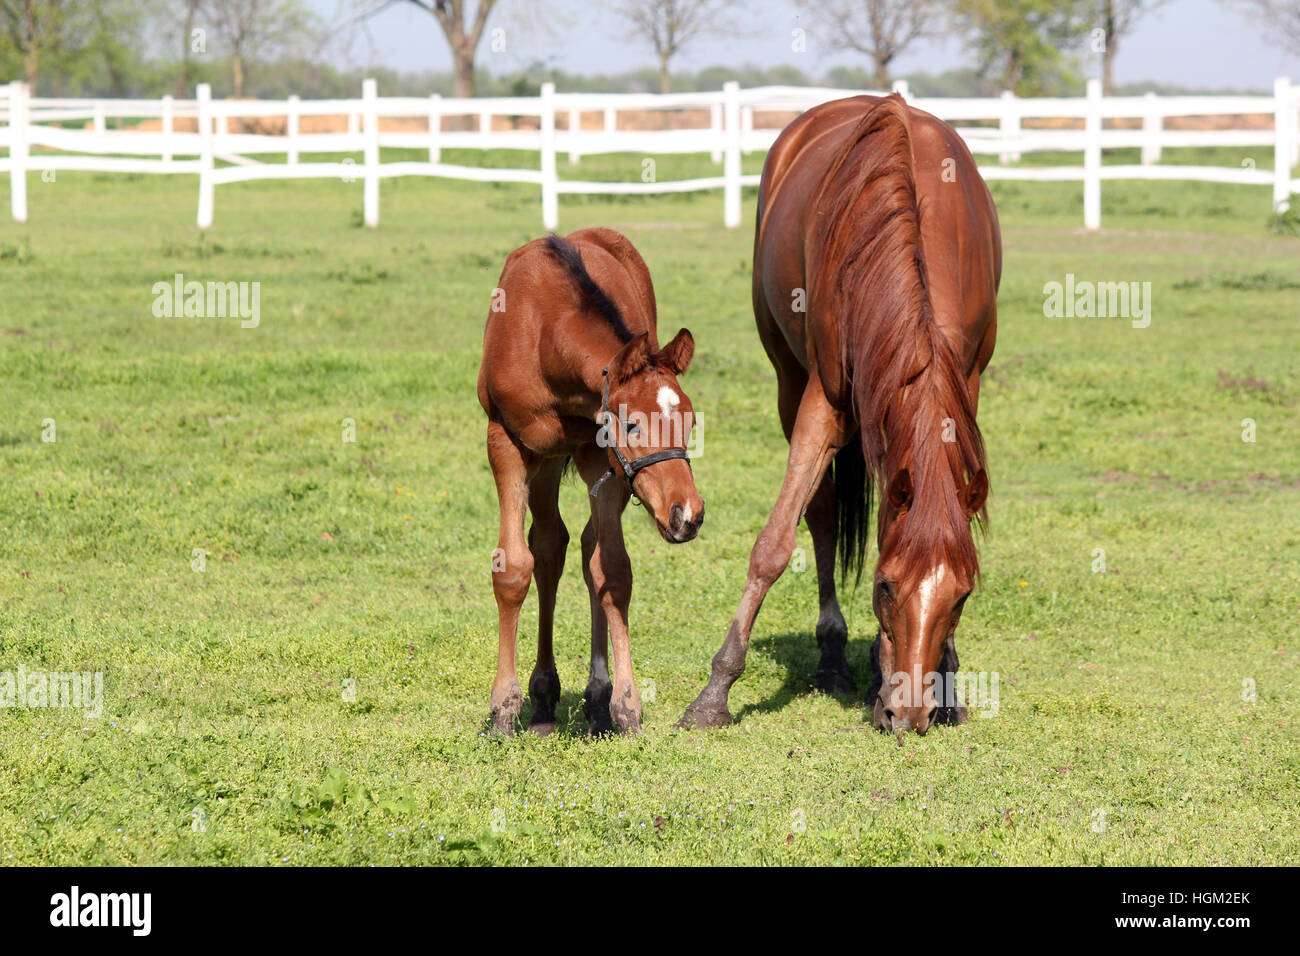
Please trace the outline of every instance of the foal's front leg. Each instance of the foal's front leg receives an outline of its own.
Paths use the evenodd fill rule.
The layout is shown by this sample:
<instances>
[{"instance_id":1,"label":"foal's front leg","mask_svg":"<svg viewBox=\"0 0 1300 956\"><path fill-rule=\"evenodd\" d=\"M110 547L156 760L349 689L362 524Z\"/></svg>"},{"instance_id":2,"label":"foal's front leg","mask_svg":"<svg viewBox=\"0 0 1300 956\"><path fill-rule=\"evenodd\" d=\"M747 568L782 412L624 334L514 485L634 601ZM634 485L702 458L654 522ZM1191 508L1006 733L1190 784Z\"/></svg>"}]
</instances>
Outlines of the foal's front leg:
<instances>
[{"instance_id":1,"label":"foal's front leg","mask_svg":"<svg viewBox=\"0 0 1300 956\"><path fill-rule=\"evenodd\" d=\"M529 589L534 563L532 554L524 538L523 526L528 497L526 450L516 443L500 422L490 421L488 429L488 454L498 492L500 512L500 528L498 546L492 560L492 581L499 614L499 647L496 677L491 691L491 713L495 730L508 736L513 736L517 719L524 703L517 677L516 652L520 611Z\"/></svg>"},{"instance_id":2,"label":"foal's front leg","mask_svg":"<svg viewBox=\"0 0 1300 956\"><path fill-rule=\"evenodd\" d=\"M614 669L609 711L613 723L624 733L639 733L641 726L641 701L633 673L628 624L628 614L632 585L631 563L625 548L621 520L630 494L621 478L612 477L602 485L596 498L592 499L592 523L595 529L595 543L587 563L588 583L593 595L593 615L598 606L604 616L611 645ZM578 463L583 476L590 486L606 472L603 453ZM593 621L593 653L596 645L596 626ZM593 656L593 680L596 663Z\"/></svg>"}]
</instances>

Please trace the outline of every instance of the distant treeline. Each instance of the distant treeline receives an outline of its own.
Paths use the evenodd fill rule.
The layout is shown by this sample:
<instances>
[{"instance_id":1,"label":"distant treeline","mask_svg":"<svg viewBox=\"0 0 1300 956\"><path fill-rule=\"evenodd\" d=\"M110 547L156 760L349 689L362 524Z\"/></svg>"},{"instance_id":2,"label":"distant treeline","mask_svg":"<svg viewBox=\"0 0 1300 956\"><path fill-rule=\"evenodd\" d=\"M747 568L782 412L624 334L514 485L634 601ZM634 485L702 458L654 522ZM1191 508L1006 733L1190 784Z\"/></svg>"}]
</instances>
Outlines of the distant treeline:
<instances>
[{"instance_id":1,"label":"distant treeline","mask_svg":"<svg viewBox=\"0 0 1300 956\"><path fill-rule=\"evenodd\" d=\"M452 71L399 71L381 66L341 69L308 60L284 60L263 63L249 76L244 95L261 98L283 98L294 93L304 98L339 98L359 95L363 77L376 77L381 95L423 96L435 93L452 95ZM175 64L138 62L112 76L92 62L82 62L81 68L41 75L39 96L155 98L167 92L192 98L194 83L210 82L216 97L233 95L230 65L219 58L191 64L189 89L177 89ZM673 91L715 91L728 81L737 81L745 88L768 85L819 86L846 89L868 89L874 87L871 69L840 66L815 75L790 65L764 66L749 64L738 67L712 66L696 72L673 71ZM615 74L577 74L539 67L499 75L480 69L475 72L475 94L481 96L537 95L543 82L551 81L561 92L656 92L660 81L658 70L648 68ZM939 74L911 73L902 77L917 96L961 97L997 95L1000 91L975 69L956 69ZM1221 94L1268 91L1190 88L1167 84L1117 84L1115 95L1134 95L1150 91L1162 94L1198 93ZM17 78L23 74L0 61L6 78ZM1064 95L1078 95L1078 87L1053 91Z\"/></svg>"}]
</instances>

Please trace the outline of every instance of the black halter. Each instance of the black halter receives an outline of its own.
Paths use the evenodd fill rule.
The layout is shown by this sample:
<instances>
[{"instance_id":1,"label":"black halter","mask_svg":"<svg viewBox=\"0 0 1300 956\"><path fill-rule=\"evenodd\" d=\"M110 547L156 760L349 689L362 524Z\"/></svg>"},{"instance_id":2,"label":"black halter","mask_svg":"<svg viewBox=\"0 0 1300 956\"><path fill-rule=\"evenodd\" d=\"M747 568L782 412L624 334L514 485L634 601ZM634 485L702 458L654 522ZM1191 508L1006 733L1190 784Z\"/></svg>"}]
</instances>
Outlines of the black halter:
<instances>
[{"instance_id":1,"label":"black halter","mask_svg":"<svg viewBox=\"0 0 1300 956\"><path fill-rule=\"evenodd\" d=\"M690 464L688 452L685 448L667 448L629 461L620 448L616 432L612 437L612 448L621 467L633 500L637 503L641 503L633 485L634 478L642 470L652 465L663 461L677 459L686 460L689 468ZM615 423L622 424L609 409L609 384L608 365L601 371L604 377L601 412L602 422L607 428ZM616 474L616 470L612 467L594 483L589 493L591 497L596 497L601 487L608 479Z\"/></svg>"}]
</instances>

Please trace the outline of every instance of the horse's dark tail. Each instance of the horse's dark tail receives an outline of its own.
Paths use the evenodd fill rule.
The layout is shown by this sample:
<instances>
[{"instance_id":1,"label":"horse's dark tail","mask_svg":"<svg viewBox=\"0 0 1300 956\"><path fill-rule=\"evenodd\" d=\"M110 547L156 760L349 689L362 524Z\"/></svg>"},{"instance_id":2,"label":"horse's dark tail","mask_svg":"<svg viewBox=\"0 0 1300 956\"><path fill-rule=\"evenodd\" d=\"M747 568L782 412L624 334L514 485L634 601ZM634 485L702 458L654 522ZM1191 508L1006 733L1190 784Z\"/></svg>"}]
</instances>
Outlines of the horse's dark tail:
<instances>
[{"instance_id":1,"label":"horse's dark tail","mask_svg":"<svg viewBox=\"0 0 1300 956\"><path fill-rule=\"evenodd\" d=\"M863 455L860 435L855 434L852 440L835 454L831 468L835 495L835 539L838 544L838 558L842 584L852 574L854 586L858 586L864 566L872 503L872 486Z\"/></svg>"}]
</instances>

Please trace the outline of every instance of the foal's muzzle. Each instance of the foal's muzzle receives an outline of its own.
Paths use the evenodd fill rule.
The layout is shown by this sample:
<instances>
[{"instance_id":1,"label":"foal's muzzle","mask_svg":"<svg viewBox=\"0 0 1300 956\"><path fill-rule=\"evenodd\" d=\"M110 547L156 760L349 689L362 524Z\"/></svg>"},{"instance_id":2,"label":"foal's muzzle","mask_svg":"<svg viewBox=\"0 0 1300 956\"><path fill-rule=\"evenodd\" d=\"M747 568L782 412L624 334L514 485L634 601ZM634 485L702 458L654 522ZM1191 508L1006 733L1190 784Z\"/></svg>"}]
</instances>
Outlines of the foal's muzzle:
<instances>
[{"instance_id":1,"label":"foal's muzzle","mask_svg":"<svg viewBox=\"0 0 1300 956\"><path fill-rule=\"evenodd\" d=\"M704 509L702 504L698 514L687 517L689 513L683 504L679 502L671 506L669 517L669 525L665 528L661 527L661 532L664 538L671 543L683 543L691 540L696 537L704 519Z\"/></svg>"}]
</instances>

